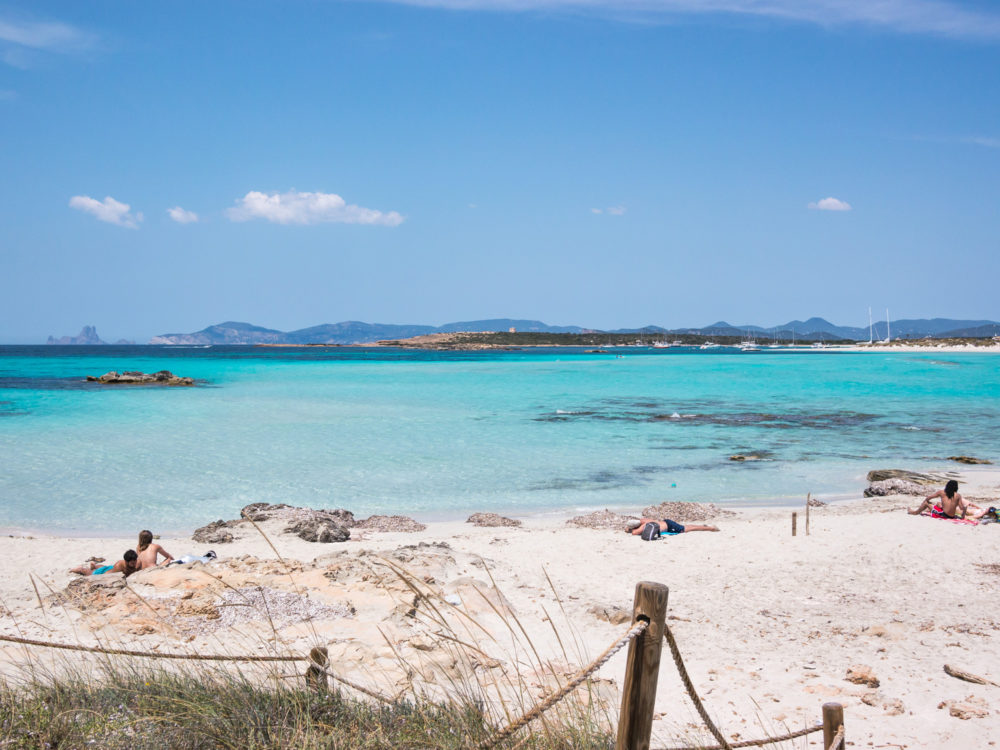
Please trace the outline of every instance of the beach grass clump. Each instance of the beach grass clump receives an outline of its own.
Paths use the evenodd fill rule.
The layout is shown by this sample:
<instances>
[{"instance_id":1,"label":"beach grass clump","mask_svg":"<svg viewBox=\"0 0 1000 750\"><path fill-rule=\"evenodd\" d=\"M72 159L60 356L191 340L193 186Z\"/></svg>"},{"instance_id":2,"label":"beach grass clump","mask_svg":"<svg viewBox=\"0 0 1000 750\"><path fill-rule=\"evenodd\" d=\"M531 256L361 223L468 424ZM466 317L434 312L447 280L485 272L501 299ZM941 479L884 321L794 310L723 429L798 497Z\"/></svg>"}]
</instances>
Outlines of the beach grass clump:
<instances>
[{"instance_id":1,"label":"beach grass clump","mask_svg":"<svg viewBox=\"0 0 1000 750\"><path fill-rule=\"evenodd\" d=\"M0 683L0 748L107 748L111 750L242 748L331 748L472 748L495 733L496 727L474 701L435 702L425 699L399 699L386 705L358 699L336 689L317 693L305 688L251 678L234 671L199 669L172 672L124 661L103 664L97 669L64 671L59 677ZM605 726L582 715L569 724L538 722L523 747L543 750L612 748L614 740ZM528 737L527 729L497 746L509 748Z\"/></svg>"}]
</instances>

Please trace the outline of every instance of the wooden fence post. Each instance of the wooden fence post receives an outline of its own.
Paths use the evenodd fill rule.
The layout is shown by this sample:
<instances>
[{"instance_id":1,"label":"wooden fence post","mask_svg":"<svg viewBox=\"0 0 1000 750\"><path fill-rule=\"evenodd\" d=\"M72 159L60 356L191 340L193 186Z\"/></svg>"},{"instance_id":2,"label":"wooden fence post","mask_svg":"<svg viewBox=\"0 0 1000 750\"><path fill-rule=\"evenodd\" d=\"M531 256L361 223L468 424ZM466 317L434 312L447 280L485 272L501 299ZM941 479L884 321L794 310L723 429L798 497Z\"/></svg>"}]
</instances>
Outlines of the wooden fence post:
<instances>
[{"instance_id":1,"label":"wooden fence post","mask_svg":"<svg viewBox=\"0 0 1000 750\"><path fill-rule=\"evenodd\" d=\"M805 514L805 534L808 536L810 533L810 513L811 497L811 493L807 493L807 500Z\"/></svg>"},{"instance_id":2,"label":"wooden fence post","mask_svg":"<svg viewBox=\"0 0 1000 750\"><path fill-rule=\"evenodd\" d=\"M305 674L306 687L316 692L325 692L328 688L328 677L325 670L329 663L328 654L328 649L325 647L315 647L311 649L309 654L310 662Z\"/></svg>"},{"instance_id":3,"label":"wooden fence post","mask_svg":"<svg viewBox=\"0 0 1000 750\"><path fill-rule=\"evenodd\" d=\"M823 724L824 748L828 749L833 741L839 729L844 723L844 714L842 704L833 702L823 704L822 708ZM846 733L845 738L842 740L841 747L846 747Z\"/></svg>"},{"instance_id":4,"label":"wooden fence post","mask_svg":"<svg viewBox=\"0 0 1000 750\"><path fill-rule=\"evenodd\" d=\"M665 624L669 588L662 584L651 582L641 582L636 585L632 620L633 625L644 619L649 623L648 627L629 643L617 737L616 750L648 750L649 746L659 667Z\"/></svg>"},{"instance_id":5,"label":"wooden fence post","mask_svg":"<svg viewBox=\"0 0 1000 750\"><path fill-rule=\"evenodd\" d=\"M793 537L796 536L797 528L797 512L792 512L792 519L791 532Z\"/></svg>"}]
</instances>

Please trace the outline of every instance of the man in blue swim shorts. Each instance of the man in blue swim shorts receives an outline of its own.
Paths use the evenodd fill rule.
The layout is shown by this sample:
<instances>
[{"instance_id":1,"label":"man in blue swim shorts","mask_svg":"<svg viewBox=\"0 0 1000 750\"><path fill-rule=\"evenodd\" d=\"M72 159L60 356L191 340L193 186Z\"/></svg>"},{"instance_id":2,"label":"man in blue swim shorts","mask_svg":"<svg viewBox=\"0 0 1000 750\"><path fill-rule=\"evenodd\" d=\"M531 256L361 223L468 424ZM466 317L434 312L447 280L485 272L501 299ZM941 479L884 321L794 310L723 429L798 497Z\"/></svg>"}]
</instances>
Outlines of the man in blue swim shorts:
<instances>
[{"instance_id":1,"label":"man in blue swim shorts","mask_svg":"<svg viewBox=\"0 0 1000 750\"><path fill-rule=\"evenodd\" d=\"M653 519L643 518L636 522L631 522L625 532L639 536L646 540L651 540L667 534L672 535L696 531L708 531L719 532L718 528L711 525L699 525L689 524L685 526L670 519L664 519L660 521Z\"/></svg>"}]
</instances>

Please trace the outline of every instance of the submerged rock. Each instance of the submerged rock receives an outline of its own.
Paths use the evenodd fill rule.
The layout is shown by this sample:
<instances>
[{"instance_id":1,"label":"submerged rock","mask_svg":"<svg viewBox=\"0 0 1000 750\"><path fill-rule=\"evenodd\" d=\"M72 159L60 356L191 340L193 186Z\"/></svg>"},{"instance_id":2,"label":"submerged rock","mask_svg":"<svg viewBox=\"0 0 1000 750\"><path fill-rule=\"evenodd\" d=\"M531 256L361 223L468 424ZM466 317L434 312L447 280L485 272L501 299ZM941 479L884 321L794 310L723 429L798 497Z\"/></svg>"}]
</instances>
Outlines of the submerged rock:
<instances>
[{"instance_id":1,"label":"submerged rock","mask_svg":"<svg viewBox=\"0 0 1000 750\"><path fill-rule=\"evenodd\" d=\"M515 527L523 525L521 521L501 516L495 513L475 513L468 518L466 522L481 527Z\"/></svg>"},{"instance_id":2,"label":"submerged rock","mask_svg":"<svg viewBox=\"0 0 1000 750\"><path fill-rule=\"evenodd\" d=\"M114 370L98 377L94 376L87 376L86 381L91 382L97 382L103 384L124 384L129 385L133 384L150 385L183 386L194 386L194 378L177 376L166 370L150 374L137 371L128 371L120 373Z\"/></svg>"},{"instance_id":3,"label":"submerged rock","mask_svg":"<svg viewBox=\"0 0 1000 750\"><path fill-rule=\"evenodd\" d=\"M966 464L979 465L981 464L986 465L992 465L991 461L963 455L964 456L951 456L947 458L949 460Z\"/></svg>"}]
</instances>

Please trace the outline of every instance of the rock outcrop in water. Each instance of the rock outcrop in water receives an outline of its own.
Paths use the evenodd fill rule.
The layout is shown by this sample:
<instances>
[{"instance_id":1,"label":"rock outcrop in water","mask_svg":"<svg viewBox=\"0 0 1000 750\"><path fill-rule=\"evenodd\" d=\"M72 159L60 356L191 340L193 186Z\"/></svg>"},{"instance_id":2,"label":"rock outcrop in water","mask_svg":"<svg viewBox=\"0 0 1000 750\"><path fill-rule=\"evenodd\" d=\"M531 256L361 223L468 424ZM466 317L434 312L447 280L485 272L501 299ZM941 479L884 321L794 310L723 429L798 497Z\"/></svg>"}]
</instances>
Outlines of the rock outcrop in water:
<instances>
[{"instance_id":1,"label":"rock outcrop in water","mask_svg":"<svg viewBox=\"0 0 1000 750\"><path fill-rule=\"evenodd\" d=\"M991 461L963 455L964 456L952 456L948 457L948 460L966 464L975 465L983 464L984 465L992 465Z\"/></svg>"},{"instance_id":2,"label":"rock outcrop in water","mask_svg":"<svg viewBox=\"0 0 1000 750\"><path fill-rule=\"evenodd\" d=\"M166 369L152 374L135 371L128 371L120 373L112 371L100 376L87 376L86 381L91 382L97 382L103 384L185 386L194 386L194 378L177 376Z\"/></svg>"},{"instance_id":3,"label":"rock outcrop in water","mask_svg":"<svg viewBox=\"0 0 1000 750\"><path fill-rule=\"evenodd\" d=\"M104 341L98 336L95 326L84 326L80 333L76 336L65 336L57 338L50 335L46 343L49 345L108 345L109 342ZM115 342L116 345L135 345L134 341L122 339Z\"/></svg>"}]
</instances>

